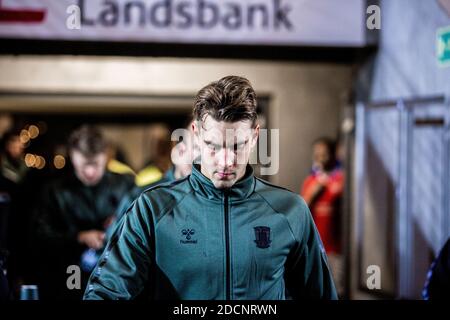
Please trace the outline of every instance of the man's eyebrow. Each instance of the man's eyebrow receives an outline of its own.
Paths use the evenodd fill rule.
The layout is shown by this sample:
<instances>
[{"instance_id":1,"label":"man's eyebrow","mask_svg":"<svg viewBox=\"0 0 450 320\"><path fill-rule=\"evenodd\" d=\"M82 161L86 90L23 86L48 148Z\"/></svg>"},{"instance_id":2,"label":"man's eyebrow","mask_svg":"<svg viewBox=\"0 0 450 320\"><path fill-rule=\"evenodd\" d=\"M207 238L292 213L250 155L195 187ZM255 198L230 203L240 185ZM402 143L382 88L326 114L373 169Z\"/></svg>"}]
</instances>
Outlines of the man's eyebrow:
<instances>
[{"instance_id":1,"label":"man's eyebrow","mask_svg":"<svg viewBox=\"0 0 450 320\"><path fill-rule=\"evenodd\" d=\"M239 145L237 146L244 144L245 144L250 140L248 139L241 141L235 143L235 145Z\"/></svg>"},{"instance_id":2,"label":"man's eyebrow","mask_svg":"<svg viewBox=\"0 0 450 320\"><path fill-rule=\"evenodd\" d=\"M247 143L248 143L249 139L247 139L242 141L236 142L233 144L234 147L243 145ZM218 144L213 142L209 140L203 140L205 144L212 145L220 147L222 147L222 144Z\"/></svg>"},{"instance_id":3,"label":"man's eyebrow","mask_svg":"<svg viewBox=\"0 0 450 320\"><path fill-rule=\"evenodd\" d=\"M209 140L204 140L204 143L211 145L220 146L222 145L218 144L217 144Z\"/></svg>"},{"instance_id":4,"label":"man's eyebrow","mask_svg":"<svg viewBox=\"0 0 450 320\"><path fill-rule=\"evenodd\" d=\"M247 143L249 140L250 139L245 139L247 140L238 141L233 144L233 146L240 146Z\"/></svg>"}]
</instances>

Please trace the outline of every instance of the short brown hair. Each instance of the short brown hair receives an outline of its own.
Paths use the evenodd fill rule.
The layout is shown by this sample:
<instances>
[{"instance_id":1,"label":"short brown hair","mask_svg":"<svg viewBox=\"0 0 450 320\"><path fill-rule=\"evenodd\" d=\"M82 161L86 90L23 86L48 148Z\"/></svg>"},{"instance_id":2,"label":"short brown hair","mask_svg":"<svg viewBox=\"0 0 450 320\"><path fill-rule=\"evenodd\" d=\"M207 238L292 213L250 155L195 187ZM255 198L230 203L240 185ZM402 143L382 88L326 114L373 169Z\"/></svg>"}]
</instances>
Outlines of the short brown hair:
<instances>
[{"instance_id":1,"label":"short brown hair","mask_svg":"<svg viewBox=\"0 0 450 320\"><path fill-rule=\"evenodd\" d=\"M106 151L107 147L107 144L102 134L99 129L93 126L89 125L83 125L71 133L71 134L68 140L68 148L70 152L75 150L80 152L87 157L91 157Z\"/></svg>"},{"instance_id":2,"label":"short brown hair","mask_svg":"<svg viewBox=\"0 0 450 320\"><path fill-rule=\"evenodd\" d=\"M257 101L256 94L249 80L245 78L237 76L227 76L217 81L210 83L199 91L195 98L193 114L195 120L203 120L206 115L210 115L214 120L219 121L233 122L245 120L250 120L253 127L256 123L257 115Z\"/></svg>"}]
</instances>

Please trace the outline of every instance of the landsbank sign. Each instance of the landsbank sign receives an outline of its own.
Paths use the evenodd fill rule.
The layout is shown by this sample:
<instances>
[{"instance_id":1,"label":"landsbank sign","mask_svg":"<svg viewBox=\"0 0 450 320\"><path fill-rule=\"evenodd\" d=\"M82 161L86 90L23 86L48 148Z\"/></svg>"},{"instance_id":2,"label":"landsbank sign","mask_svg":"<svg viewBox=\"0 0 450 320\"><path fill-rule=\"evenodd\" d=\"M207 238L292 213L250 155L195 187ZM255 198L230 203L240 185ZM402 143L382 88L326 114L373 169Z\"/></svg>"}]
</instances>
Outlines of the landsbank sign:
<instances>
[{"instance_id":1,"label":"landsbank sign","mask_svg":"<svg viewBox=\"0 0 450 320\"><path fill-rule=\"evenodd\" d=\"M133 0L0 0L0 38L89 41L113 41L167 43L219 44L313 46L360 47L365 46L365 0Z\"/></svg>"}]
</instances>

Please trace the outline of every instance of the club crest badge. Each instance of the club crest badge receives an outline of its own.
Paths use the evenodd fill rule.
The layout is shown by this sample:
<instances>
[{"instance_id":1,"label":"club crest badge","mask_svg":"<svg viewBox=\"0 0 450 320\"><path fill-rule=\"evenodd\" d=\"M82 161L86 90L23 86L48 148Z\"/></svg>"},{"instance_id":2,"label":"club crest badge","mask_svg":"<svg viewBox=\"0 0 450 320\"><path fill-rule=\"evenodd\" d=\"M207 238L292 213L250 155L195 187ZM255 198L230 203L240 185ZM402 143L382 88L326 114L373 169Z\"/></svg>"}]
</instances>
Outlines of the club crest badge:
<instances>
[{"instance_id":1,"label":"club crest badge","mask_svg":"<svg viewBox=\"0 0 450 320\"><path fill-rule=\"evenodd\" d=\"M254 227L255 234L255 238L254 242L255 242L258 248L266 248L270 247L271 242L270 228L266 226L256 226L258 227Z\"/></svg>"}]
</instances>

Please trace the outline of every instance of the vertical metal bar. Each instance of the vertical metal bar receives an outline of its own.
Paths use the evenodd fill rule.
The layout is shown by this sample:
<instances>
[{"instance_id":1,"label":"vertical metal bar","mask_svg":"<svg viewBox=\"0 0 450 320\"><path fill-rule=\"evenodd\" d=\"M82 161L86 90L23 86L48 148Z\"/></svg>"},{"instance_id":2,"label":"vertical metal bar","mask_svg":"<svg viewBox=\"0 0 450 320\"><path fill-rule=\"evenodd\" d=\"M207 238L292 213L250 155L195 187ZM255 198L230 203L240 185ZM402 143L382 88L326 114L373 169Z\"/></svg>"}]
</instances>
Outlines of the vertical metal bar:
<instances>
[{"instance_id":1,"label":"vertical metal bar","mask_svg":"<svg viewBox=\"0 0 450 320\"><path fill-rule=\"evenodd\" d=\"M414 117L413 110L409 108L405 108L405 113L406 147L405 145L406 153L405 183L406 189L406 204L405 208L406 222L406 243L405 245L407 249L407 262L408 268L406 276L408 277L407 284L407 297L411 299L419 298L414 291L414 272L415 268L414 266L415 254L414 250L415 244L414 233L414 218L412 206L413 182L413 166L414 159L413 155L414 135Z\"/></svg>"},{"instance_id":2,"label":"vertical metal bar","mask_svg":"<svg viewBox=\"0 0 450 320\"><path fill-rule=\"evenodd\" d=\"M353 174L352 170L353 166L352 152L354 144L352 143L354 132L355 115L353 107L347 107L344 110L344 114L343 127L341 130L343 137L345 151L344 166L345 180L343 198L341 224L342 228L342 244L343 267L344 271L343 276L343 284L344 290L342 298L347 300L351 298L351 278L352 270L351 265L352 259L351 254L354 250L351 250L352 218L352 208L351 199L353 183L352 184Z\"/></svg>"},{"instance_id":3,"label":"vertical metal bar","mask_svg":"<svg viewBox=\"0 0 450 320\"><path fill-rule=\"evenodd\" d=\"M366 152L366 123L367 119L366 108L363 103L358 103L356 109L356 117L355 166L354 186L357 191L355 194L354 206L355 210L354 229L355 234L357 258L358 272L358 287L362 280L363 270L361 270L362 266L364 225L364 205L366 161L365 162Z\"/></svg>"},{"instance_id":4,"label":"vertical metal bar","mask_svg":"<svg viewBox=\"0 0 450 320\"><path fill-rule=\"evenodd\" d=\"M402 200L403 192L403 184L401 180L401 171L402 153L403 137L402 114L404 106L402 101L398 101L396 106L398 113L398 131L399 137L397 155L398 153L397 164L397 177L395 177L396 185L396 216L395 220L396 226L396 237L395 235L396 242L395 247L397 254L396 253L397 260L395 264L397 267L396 271L397 287L397 294L400 298L404 293L403 285L404 281L402 277L403 265L403 253L401 244L403 243L404 236L403 211L403 204Z\"/></svg>"},{"instance_id":5,"label":"vertical metal bar","mask_svg":"<svg viewBox=\"0 0 450 320\"><path fill-rule=\"evenodd\" d=\"M410 111L407 109L402 100L399 100L397 106L399 113L399 129L400 129L398 172L399 173L397 194L398 198L397 231L398 268L397 272L398 282L398 293L400 298L410 298L412 294L411 290L412 278L412 260L411 253L413 245L413 240L411 236L411 214L410 210L411 190L411 148L412 128Z\"/></svg>"}]
</instances>

